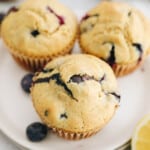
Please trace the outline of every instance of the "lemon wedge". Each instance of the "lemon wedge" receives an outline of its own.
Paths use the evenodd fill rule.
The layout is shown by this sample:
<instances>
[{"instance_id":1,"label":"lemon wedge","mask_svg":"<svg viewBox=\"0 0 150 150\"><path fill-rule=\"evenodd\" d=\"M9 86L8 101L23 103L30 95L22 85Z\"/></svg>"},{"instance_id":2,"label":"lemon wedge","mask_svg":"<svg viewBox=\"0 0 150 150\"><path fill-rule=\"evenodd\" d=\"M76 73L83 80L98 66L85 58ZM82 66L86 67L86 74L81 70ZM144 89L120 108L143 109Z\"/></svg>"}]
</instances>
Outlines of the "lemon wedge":
<instances>
[{"instance_id":1,"label":"lemon wedge","mask_svg":"<svg viewBox=\"0 0 150 150\"><path fill-rule=\"evenodd\" d=\"M135 133L133 134L132 141L132 150L150 150L150 114L146 116L140 121L135 130Z\"/></svg>"}]
</instances>

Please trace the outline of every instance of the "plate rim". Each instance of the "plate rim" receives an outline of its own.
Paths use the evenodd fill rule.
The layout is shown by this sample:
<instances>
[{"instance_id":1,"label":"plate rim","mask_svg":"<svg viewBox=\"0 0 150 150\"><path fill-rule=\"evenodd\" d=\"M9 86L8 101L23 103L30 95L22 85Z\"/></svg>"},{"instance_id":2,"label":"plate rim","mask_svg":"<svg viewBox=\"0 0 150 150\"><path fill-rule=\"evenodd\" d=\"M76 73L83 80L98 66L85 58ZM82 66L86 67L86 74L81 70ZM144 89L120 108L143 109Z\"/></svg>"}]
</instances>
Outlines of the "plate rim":
<instances>
[{"instance_id":1,"label":"plate rim","mask_svg":"<svg viewBox=\"0 0 150 150\"><path fill-rule=\"evenodd\" d=\"M11 135L11 131L10 133L2 122L0 122L0 132L3 134L12 142L19 148L23 150L31 150L29 149L33 150L37 150L36 146L33 146L35 145L31 143L27 143L26 141L21 140L18 138L16 138L16 136L12 134ZM128 138L125 142L124 140L124 143L128 140L129 140ZM120 146L118 144L118 146L116 148ZM121 143L119 144L123 144L123 143ZM149 0L145 0L147 1ZM0 40L1 42L1 38ZM49 149L51 149L50 147Z\"/></svg>"}]
</instances>

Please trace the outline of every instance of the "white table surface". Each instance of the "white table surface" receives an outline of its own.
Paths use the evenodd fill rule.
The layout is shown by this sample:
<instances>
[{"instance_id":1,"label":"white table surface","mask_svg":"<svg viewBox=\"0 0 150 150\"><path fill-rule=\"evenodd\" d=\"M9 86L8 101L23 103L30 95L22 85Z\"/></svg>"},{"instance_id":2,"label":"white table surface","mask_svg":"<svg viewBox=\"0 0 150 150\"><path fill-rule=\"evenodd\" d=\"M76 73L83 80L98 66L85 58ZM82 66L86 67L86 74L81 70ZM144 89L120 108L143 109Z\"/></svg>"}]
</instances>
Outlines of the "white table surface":
<instances>
[{"instance_id":1,"label":"white table surface","mask_svg":"<svg viewBox=\"0 0 150 150\"><path fill-rule=\"evenodd\" d=\"M8 141L8 137L7 139L0 131L0 149L3 150L21 150L15 146L9 139Z\"/></svg>"}]
</instances>

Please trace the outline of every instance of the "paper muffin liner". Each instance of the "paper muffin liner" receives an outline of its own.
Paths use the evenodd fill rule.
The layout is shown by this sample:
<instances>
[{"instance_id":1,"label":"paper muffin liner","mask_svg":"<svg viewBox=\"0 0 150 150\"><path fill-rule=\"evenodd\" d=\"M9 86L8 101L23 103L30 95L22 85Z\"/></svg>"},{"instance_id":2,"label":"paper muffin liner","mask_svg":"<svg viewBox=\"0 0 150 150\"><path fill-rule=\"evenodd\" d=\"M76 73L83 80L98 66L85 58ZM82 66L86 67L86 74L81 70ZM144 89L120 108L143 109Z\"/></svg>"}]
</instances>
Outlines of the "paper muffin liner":
<instances>
[{"instance_id":1,"label":"paper muffin liner","mask_svg":"<svg viewBox=\"0 0 150 150\"><path fill-rule=\"evenodd\" d=\"M116 76L117 77L121 77L129 74L136 70L141 64L142 64L143 60L140 62L136 62L128 64L123 65L117 64L113 65L112 68Z\"/></svg>"},{"instance_id":2,"label":"paper muffin liner","mask_svg":"<svg viewBox=\"0 0 150 150\"><path fill-rule=\"evenodd\" d=\"M121 77L129 74L136 70L140 65L141 67L141 65L144 61L146 56L148 55L146 53L145 56L142 57L141 61L136 61L132 63L126 64L115 64L112 66L111 67L113 70L116 76L117 77ZM93 55L97 57L100 57L95 55L94 54L88 53L88 51L83 48L81 43L80 42L79 40L80 45L82 52L88 54Z\"/></svg>"},{"instance_id":3,"label":"paper muffin liner","mask_svg":"<svg viewBox=\"0 0 150 150\"><path fill-rule=\"evenodd\" d=\"M81 133L80 132L76 133L71 132L63 130L64 129L52 128L52 131L58 135L59 136L66 139L71 140L78 140L87 138L97 133L101 128L97 128L97 129L85 132Z\"/></svg>"},{"instance_id":4,"label":"paper muffin liner","mask_svg":"<svg viewBox=\"0 0 150 150\"><path fill-rule=\"evenodd\" d=\"M42 57L32 56L32 55L30 56L20 53L15 50L7 43L5 39L3 39L7 46L9 50L9 51L13 57L16 62L21 66L26 69L34 72L41 70L48 62L57 57L62 56L69 54L71 54L72 51L76 40L77 39L78 29L78 27L74 37L70 43L61 51L54 53L48 56ZM56 46L57 48L57 45Z\"/></svg>"},{"instance_id":5,"label":"paper muffin liner","mask_svg":"<svg viewBox=\"0 0 150 150\"><path fill-rule=\"evenodd\" d=\"M37 71L41 70L47 63L56 57L66 55L70 53L71 53L72 50L70 46L70 51L69 49L65 51L60 52L62 53L57 53L56 55L52 55L44 58L34 58L23 55L21 55L14 53L11 51L12 57L13 55L14 61L15 59L17 63L21 66L26 69L34 72Z\"/></svg>"}]
</instances>

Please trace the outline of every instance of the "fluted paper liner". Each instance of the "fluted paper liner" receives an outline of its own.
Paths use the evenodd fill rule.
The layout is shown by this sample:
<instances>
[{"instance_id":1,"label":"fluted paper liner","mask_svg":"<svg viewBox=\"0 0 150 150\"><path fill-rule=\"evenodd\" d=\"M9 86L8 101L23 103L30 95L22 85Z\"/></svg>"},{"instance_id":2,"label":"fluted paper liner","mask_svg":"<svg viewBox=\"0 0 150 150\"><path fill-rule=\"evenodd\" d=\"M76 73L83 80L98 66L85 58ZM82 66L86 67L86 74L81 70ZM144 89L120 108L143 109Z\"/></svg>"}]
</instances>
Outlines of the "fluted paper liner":
<instances>
[{"instance_id":1,"label":"fluted paper liner","mask_svg":"<svg viewBox=\"0 0 150 150\"><path fill-rule=\"evenodd\" d=\"M71 132L63 130L64 129L52 128L53 132L57 134L59 136L66 139L71 140L78 140L87 138L97 133L101 128L97 128L97 129L85 132L81 133L80 132L76 133Z\"/></svg>"}]
</instances>

